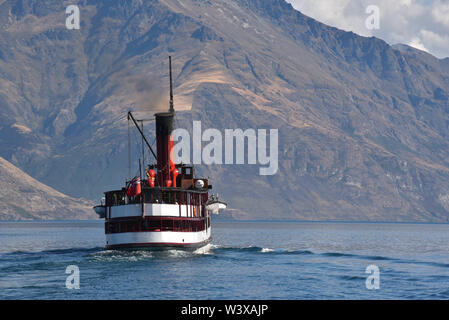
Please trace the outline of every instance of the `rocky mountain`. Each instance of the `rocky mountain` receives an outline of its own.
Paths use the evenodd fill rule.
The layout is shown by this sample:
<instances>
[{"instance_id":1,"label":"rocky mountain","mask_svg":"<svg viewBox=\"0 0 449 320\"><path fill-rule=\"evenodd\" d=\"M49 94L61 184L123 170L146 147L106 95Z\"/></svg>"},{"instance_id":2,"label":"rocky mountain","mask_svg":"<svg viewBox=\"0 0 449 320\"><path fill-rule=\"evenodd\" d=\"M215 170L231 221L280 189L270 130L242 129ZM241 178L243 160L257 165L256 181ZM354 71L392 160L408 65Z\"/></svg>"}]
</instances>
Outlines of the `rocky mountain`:
<instances>
[{"instance_id":1,"label":"rocky mountain","mask_svg":"<svg viewBox=\"0 0 449 320\"><path fill-rule=\"evenodd\" d=\"M48 219L92 219L97 217L92 208L92 202L80 199L75 199L61 193L41 183L28 175L1 157L0 158L0 220Z\"/></svg>"},{"instance_id":2,"label":"rocky mountain","mask_svg":"<svg viewBox=\"0 0 449 320\"><path fill-rule=\"evenodd\" d=\"M140 118L150 118L155 111L167 107L168 55L173 57L177 126L191 129L193 120L201 120L203 129L279 129L279 171L273 176L259 176L259 165L198 165L202 174L211 178L215 191L230 204L235 218L262 218L324 220L409 221L449 222L449 59L437 59L431 55L403 45L391 46L379 39L363 37L327 26L296 11L283 0L155 0L99 1L2 0L0 7L0 155L30 175L70 196L98 199L106 189L121 187L128 175L128 163L126 110L135 110ZM68 30L65 26L65 7L76 3L80 9L80 30ZM137 148L133 151L133 172L136 168ZM154 124L146 126L151 142ZM138 140L132 132L131 139Z\"/></svg>"}]
</instances>

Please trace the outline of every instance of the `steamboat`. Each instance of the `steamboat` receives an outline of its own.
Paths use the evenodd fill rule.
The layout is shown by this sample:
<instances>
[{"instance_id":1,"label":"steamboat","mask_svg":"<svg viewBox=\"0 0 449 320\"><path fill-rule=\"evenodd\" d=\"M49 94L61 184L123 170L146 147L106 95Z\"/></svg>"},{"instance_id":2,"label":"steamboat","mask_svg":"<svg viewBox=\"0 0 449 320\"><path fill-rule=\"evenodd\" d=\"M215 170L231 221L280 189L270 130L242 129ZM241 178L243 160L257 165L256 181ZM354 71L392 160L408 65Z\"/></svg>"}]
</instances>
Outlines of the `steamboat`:
<instances>
[{"instance_id":1,"label":"steamboat","mask_svg":"<svg viewBox=\"0 0 449 320\"><path fill-rule=\"evenodd\" d=\"M194 250L206 245L211 239L211 213L216 213L220 210L226 208L226 203L220 200L215 196L209 196L209 191L213 188L208 179L195 177L194 165L175 163L174 150L174 142L172 134L175 114L173 102L173 89L172 80L171 57L169 57L170 89L169 108L168 112L155 113L156 154L144 134L142 121L140 126L131 111L127 113L128 123L133 123L142 138L142 155L144 144L154 157L155 162L144 167L140 174L125 183L125 187L119 190L107 191L100 205L94 207L95 212L105 221L106 249L134 248L157 249L169 249L178 248Z\"/></svg>"}]
</instances>

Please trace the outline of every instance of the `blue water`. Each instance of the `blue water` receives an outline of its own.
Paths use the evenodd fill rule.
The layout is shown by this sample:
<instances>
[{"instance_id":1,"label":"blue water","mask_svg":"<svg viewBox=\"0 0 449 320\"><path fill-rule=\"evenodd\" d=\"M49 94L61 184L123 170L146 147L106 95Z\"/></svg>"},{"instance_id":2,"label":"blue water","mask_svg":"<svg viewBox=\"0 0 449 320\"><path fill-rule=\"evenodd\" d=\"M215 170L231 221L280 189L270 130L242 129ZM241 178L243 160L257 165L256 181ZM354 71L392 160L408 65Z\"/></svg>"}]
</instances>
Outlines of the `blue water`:
<instances>
[{"instance_id":1,"label":"blue water","mask_svg":"<svg viewBox=\"0 0 449 320\"><path fill-rule=\"evenodd\" d=\"M449 225L423 224L306 223L302 222L213 222L213 243L207 248L198 252L169 251L165 252L103 250L104 230L102 221L75 221L63 222L48 221L44 222L0 222L0 299L449 299ZM379 289L368 290L365 283L367 275L364 271L368 265L377 265L380 271ZM80 272L80 289L66 289L67 265L78 265Z\"/></svg>"}]
</instances>

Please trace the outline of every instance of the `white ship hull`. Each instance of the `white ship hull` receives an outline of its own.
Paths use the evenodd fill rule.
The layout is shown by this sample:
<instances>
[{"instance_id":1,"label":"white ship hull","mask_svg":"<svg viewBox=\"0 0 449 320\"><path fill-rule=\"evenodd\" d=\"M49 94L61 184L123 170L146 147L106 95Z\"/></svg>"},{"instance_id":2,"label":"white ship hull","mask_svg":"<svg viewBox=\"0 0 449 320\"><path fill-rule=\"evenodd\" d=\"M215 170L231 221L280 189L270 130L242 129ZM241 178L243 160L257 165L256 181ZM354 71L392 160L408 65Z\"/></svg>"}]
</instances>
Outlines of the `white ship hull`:
<instances>
[{"instance_id":1,"label":"white ship hull","mask_svg":"<svg viewBox=\"0 0 449 320\"><path fill-rule=\"evenodd\" d=\"M106 234L106 248L109 249L137 248L158 250L175 248L176 249L196 249L204 246L210 242L211 238L211 227L203 231L195 232L176 232L172 231L138 232L130 232L110 234Z\"/></svg>"},{"instance_id":2,"label":"white ship hull","mask_svg":"<svg viewBox=\"0 0 449 320\"><path fill-rule=\"evenodd\" d=\"M124 249L128 248L163 249L177 248L188 249L196 249L205 245L211 240L211 234L210 217L206 210L202 211L200 206L188 205L158 204L147 203L143 204L132 204L115 206L107 208L105 214L105 223L106 249Z\"/></svg>"}]
</instances>

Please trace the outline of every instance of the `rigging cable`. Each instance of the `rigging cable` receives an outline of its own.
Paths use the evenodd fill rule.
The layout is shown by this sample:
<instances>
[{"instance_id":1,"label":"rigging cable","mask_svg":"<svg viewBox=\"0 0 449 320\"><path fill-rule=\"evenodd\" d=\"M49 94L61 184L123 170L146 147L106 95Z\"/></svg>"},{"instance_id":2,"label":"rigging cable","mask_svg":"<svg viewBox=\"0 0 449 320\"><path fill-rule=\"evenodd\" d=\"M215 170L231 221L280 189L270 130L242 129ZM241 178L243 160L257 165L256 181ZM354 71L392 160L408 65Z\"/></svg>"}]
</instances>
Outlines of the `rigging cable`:
<instances>
[{"instance_id":1,"label":"rigging cable","mask_svg":"<svg viewBox=\"0 0 449 320\"><path fill-rule=\"evenodd\" d=\"M131 179L131 155L130 134L130 126L129 117L128 120L128 179Z\"/></svg>"}]
</instances>

